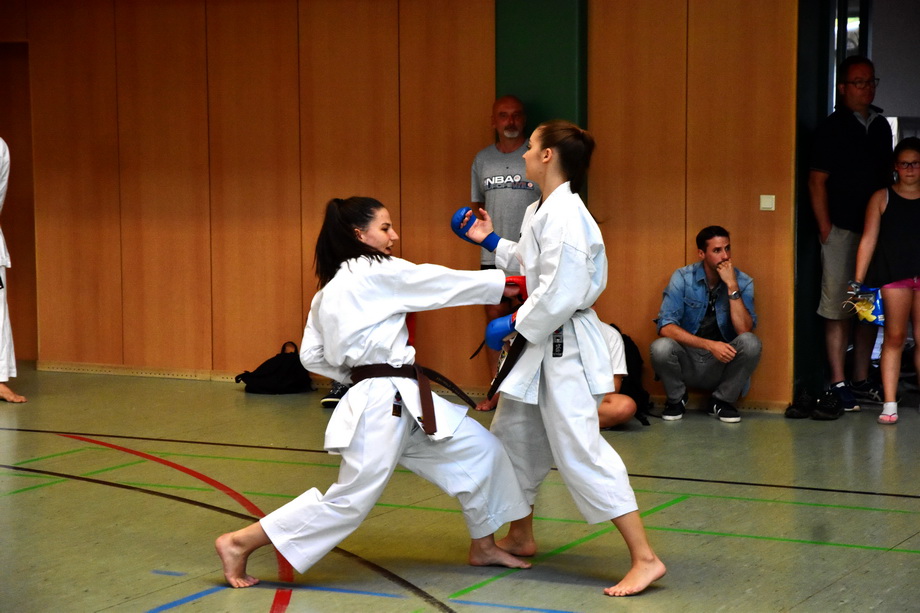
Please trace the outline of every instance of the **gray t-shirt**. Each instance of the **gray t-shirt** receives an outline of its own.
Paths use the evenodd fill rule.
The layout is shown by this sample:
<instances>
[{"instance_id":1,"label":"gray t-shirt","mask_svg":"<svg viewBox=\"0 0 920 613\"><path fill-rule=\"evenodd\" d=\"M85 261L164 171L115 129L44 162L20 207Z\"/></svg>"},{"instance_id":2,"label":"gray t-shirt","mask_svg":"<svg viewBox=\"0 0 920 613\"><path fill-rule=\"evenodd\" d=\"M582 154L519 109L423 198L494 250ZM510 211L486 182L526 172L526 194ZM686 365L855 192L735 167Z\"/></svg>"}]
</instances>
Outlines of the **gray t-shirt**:
<instances>
[{"instance_id":1,"label":"gray t-shirt","mask_svg":"<svg viewBox=\"0 0 920 613\"><path fill-rule=\"evenodd\" d=\"M495 233L504 238L515 241L520 238L522 220L527 206L540 198L539 186L525 178L525 165L522 157L526 149L526 143L512 153L503 153L493 144L480 151L475 157L471 171L471 202L482 202L492 219ZM495 265L494 254L482 248L481 265ZM507 273L516 273L520 271L516 268L506 270Z\"/></svg>"}]
</instances>

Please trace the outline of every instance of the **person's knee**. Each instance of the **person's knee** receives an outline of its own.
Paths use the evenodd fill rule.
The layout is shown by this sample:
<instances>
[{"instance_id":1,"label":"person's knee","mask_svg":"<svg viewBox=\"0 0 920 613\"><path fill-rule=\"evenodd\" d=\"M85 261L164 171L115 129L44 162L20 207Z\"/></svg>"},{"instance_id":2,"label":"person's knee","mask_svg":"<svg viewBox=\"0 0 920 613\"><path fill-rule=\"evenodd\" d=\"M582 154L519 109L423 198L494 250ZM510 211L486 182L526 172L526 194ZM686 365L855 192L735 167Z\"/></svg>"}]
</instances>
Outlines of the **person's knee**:
<instances>
[{"instance_id":1,"label":"person's knee","mask_svg":"<svg viewBox=\"0 0 920 613\"><path fill-rule=\"evenodd\" d=\"M894 347L902 348L903 347L907 337L907 331L906 327L901 327L887 326L884 329L884 343Z\"/></svg>"},{"instance_id":2,"label":"person's knee","mask_svg":"<svg viewBox=\"0 0 920 613\"><path fill-rule=\"evenodd\" d=\"M675 354L680 347L679 343L671 338L661 337L653 341L650 347L650 357L653 367L667 363Z\"/></svg>"},{"instance_id":3,"label":"person's knee","mask_svg":"<svg viewBox=\"0 0 920 613\"><path fill-rule=\"evenodd\" d=\"M759 358L762 350L762 342L753 332L747 332L738 336L731 344L741 353L751 358Z\"/></svg>"},{"instance_id":4,"label":"person's knee","mask_svg":"<svg viewBox=\"0 0 920 613\"><path fill-rule=\"evenodd\" d=\"M600 428L610 428L627 422L635 415L637 408L635 401L628 395L617 393L612 393L606 395L598 410Z\"/></svg>"}]
</instances>

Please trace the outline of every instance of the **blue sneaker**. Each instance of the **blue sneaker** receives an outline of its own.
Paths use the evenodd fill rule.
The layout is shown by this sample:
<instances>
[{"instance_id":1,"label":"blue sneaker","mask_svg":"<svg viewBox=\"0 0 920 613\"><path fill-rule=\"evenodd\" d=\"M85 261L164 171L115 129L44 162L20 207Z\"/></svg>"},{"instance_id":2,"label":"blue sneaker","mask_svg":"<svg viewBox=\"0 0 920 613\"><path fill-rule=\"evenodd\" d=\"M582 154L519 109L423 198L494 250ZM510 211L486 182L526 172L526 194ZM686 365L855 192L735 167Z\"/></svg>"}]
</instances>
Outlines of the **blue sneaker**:
<instances>
[{"instance_id":1,"label":"blue sneaker","mask_svg":"<svg viewBox=\"0 0 920 613\"><path fill-rule=\"evenodd\" d=\"M859 403L845 380L831 385L830 390L838 398L840 407L843 411L848 412L859 411L860 409Z\"/></svg>"}]
</instances>

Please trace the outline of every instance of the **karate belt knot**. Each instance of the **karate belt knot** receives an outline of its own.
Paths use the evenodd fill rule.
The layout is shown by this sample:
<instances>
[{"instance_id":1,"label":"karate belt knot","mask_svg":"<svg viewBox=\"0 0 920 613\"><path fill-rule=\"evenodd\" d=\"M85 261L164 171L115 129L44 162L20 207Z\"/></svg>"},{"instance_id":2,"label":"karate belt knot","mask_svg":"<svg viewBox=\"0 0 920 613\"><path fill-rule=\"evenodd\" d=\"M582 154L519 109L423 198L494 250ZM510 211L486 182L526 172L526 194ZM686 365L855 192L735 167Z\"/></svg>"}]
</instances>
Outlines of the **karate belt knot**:
<instances>
[{"instance_id":1,"label":"karate belt knot","mask_svg":"<svg viewBox=\"0 0 920 613\"><path fill-rule=\"evenodd\" d=\"M425 433L432 436L436 431L436 423L430 381L436 382L449 390L472 408L476 406L475 402L447 377L431 369L416 364L397 367L385 363L359 366L352 369L351 378L354 383L370 378L393 377L399 377L415 379L418 383L420 400L422 412L422 426Z\"/></svg>"}]
</instances>

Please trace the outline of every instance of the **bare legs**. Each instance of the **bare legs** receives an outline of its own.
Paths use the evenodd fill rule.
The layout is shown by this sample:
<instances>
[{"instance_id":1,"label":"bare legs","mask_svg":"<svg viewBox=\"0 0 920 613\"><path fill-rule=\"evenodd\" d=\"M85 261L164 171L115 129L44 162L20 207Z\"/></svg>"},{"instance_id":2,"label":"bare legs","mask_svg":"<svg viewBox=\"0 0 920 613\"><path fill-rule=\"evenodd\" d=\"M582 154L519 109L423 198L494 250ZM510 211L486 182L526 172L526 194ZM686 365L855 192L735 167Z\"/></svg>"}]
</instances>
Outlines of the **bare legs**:
<instances>
[{"instance_id":1,"label":"bare legs","mask_svg":"<svg viewBox=\"0 0 920 613\"><path fill-rule=\"evenodd\" d=\"M7 402L14 403L23 403L28 401L24 396L17 394L11 390L7 384L0 382L0 399Z\"/></svg>"},{"instance_id":2,"label":"bare legs","mask_svg":"<svg viewBox=\"0 0 920 613\"><path fill-rule=\"evenodd\" d=\"M829 383L835 383L846 380L845 367L846 354L850 336L850 332L853 327L853 318L841 320L825 319L825 326L827 357L830 369ZM856 325L854 332L854 349L851 381L862 381L867 378L871 354L878 331L875 326L865 325Z\"/></svg>"},{"instance_id":3,"label":"bare legs","mask_svg":"<svg viewBox=\"0 0 920 613\"><path fill-rule=\"evenodd\" d=\"M234 532L224 534L216 539L215 546L221 561L225 578L230 585L235 588L243 588L255 585L260 581L246 573L246 566L249 555L262 546L270 544L270 540L258 521L245 528Z\"/></svg>"},{"instance_id":4,"label":"bare legs","mask_svg":"<svg viewBox=\"0 0 920 613\"><path fill-rule=\"evenodd\" d=\"M883 330L884 338L880 364L884 396L883 412L879 418L879 423L892 424L897 422L897 393L903 349L907 334L908 322L912 319L916 330L920 321L920 294L907 288L882 289L886 318ZM920 362L920 352L915 352L915 364Z\"/></svg>"},{"instance_id":5,"label":"bare legs","mask_svg":"<svg viewBox=\"0 0 920 613\"><path fill-rule=\"evenodd\" d=\"M604 590L607 596L626 596L640 593L652 583L666 574L666 568L651 548L638 511L633 511L612 520L625 542L629 551L631 560L631 568L619 583ZM533 556L537 551L533 530L533 513L511 523L508 535L497 543L500 548L519 556Z\"/></svg>"},{"instance_id":6,"label":"bare legs","mask_svg":"<svg viewBox=\"0 0 920 613\"><path fill-rule=\"evenodd\" d=\"M623 538L629 551L631 560L631 568L619 583L603 591L609 596L626 596L640 593L653 582L666 575L666 568L651 548L638 511L634 511L611 520Z\"/></svg>"},{"instance_id":7,"label":"bare legs","mask_svg":"<svg viewBox=\"0 0 920 613\"><path fill-rule=\"evenodd\" d=\"M515 568L526 569L532 567L531 563L519 559L497 545L494 539L494 534L489 536L477 539L471 539L469 555L469 564L473 566L502 566L510 568Z\"/></svg>"},{"instance_id":8,"label":"bare legs","mask_svg":"<svg viewBox=\"0 0 920 613\"><path fill-rule=\"evenodd\" d=\"M609 428L626 423L635 415L637 408L635 401L630 397L626 395L617 393L608 393L605 396L598 409L599 424L600 428Z\"/></svg>"},{"instance_id":9,"label":"bare legs","mask_svg":"<svg viewBox=\"0 0 920 613\"><path fill-rule=\"evenodd\" d=\"M508 534L496 544L503 549L512 554L519 556L533 556L536 552L536 545L533 530L533 513L532 510L530 514L518 520L512 521L510 525Z\"/></svg>"}]
</instances>

